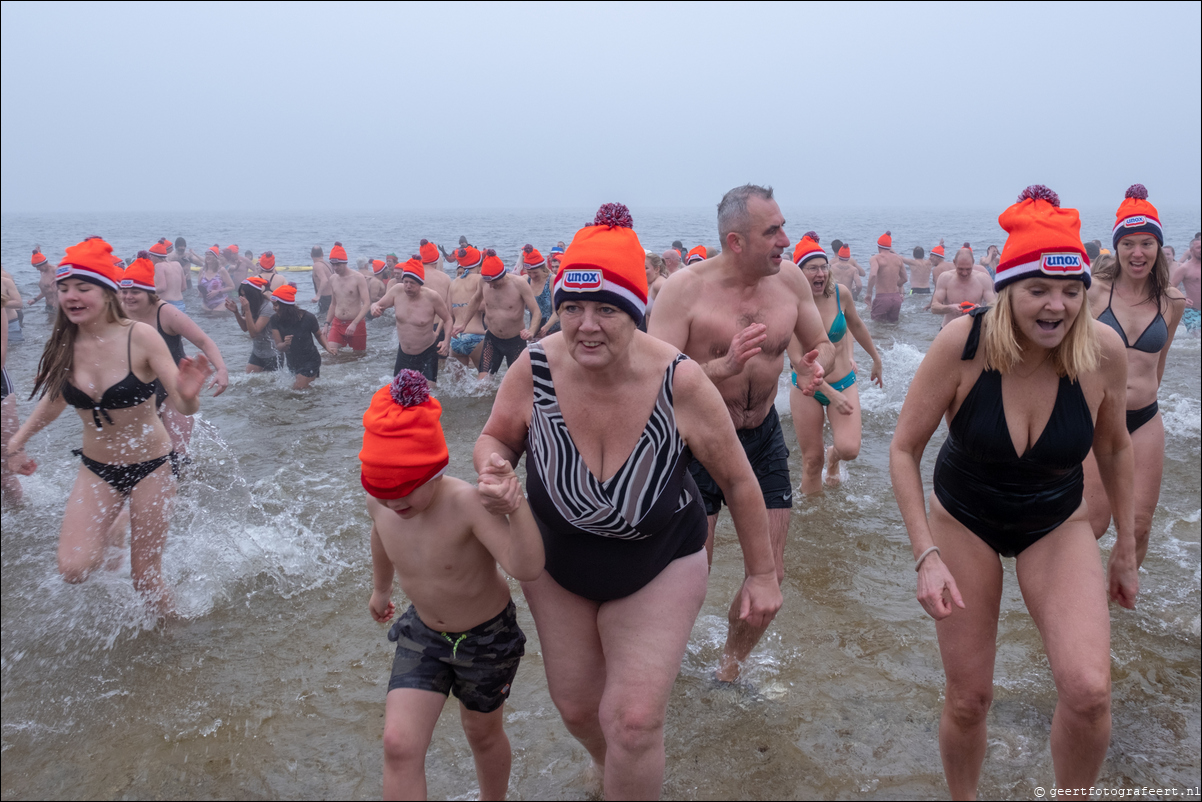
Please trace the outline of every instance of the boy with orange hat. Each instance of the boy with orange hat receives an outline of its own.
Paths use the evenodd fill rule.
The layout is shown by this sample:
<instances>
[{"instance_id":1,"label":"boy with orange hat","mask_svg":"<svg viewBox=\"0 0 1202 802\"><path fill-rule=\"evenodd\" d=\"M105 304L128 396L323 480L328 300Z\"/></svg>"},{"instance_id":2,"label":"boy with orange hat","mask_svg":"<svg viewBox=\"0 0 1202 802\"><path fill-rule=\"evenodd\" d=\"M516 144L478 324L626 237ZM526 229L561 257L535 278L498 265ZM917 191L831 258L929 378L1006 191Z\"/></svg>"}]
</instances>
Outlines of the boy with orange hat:
<instances>
[{"instance_id":1,"label":"boy with orange hat","mask_svg":"<svg viewBox=\"0 0 1202 802\"><path fill-rule=\"evenodd\" d=\"M330 252L329 260L334 270L329 282L333 302L327 315L326 326L329 342L336 355L343 345L349 345L358 356L366 352L366 325L365 320L371 305L370 292L364 275L349 269L346 251L340 242L336 242Z\"/></svg>"},{"instance_id":2,"label":"boy with orange hat","mask_svg":"<svg viewBox=\"0 0 1202 802\"><path fill-rule=\"evenodd\" d=\"M478 487L444 474L450 459L440 422L441 406L429 393L426 381L417 371L405 370L375 393L365 414L361 482L367 493L367 510L372 520L371 541L374 589L368 606L374 620L383 623L392 619L396 608L391 599L394 574L411 604L391 627L387 637L397 644L386 702L384 729L384 798L426 798L425 755L449 693L459 699L461 720L473 755L482 799L503 799L508 789L512 752L503 728L504 707L527 640L518 625L507 582L496 566L520 581L534 581L543 571L544 555L541 535L510 464L494 453L490 459L493 470L480 476ZM507 516L486 512L482 500L506 509Z\"/></svg>"}]
</instances>

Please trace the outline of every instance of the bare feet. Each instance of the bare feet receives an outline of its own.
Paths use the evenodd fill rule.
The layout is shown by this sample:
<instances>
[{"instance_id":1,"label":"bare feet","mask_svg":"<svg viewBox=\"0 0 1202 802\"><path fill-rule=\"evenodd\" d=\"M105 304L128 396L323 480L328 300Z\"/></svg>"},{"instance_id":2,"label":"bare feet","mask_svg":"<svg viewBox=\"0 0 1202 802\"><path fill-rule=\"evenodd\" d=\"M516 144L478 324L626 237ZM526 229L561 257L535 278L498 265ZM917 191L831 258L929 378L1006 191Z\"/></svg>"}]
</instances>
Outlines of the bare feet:
<instances>
[{"instance_id":1,"label":"bare feet","mask_svg":"<svg viewBox=\"0 0 1202 802\"><path fill-rule=\"evenodd\" d=\"M604 767L595 761L590 759L588 767L582 773L580 779L587 797L591 799L603 800L604 784Z\"/></svg>"},{"instance_id":2,"label":"bare feet","mask_svg":"<svg viewBox=\"0 0 1202 802\"><path fill-rule=\"evenodd\" d=\"M717 681L734 683L740 678L741 663L733 656L724 651L720 658L719 664L716 674Z\"/></svg>"},{"instance_id":3,"label":"bare feet","mask_svg":"<svg viewBox=\"0 0 1202 802\"><path fill-rule=\"evenodd\" d=\"M840 469L840 461L838 457L838 453L834 446L829 446L826 451L826 475L824 479L824 485L832 488L837 487L841 484Z\"/></svg>"}]
</instances>

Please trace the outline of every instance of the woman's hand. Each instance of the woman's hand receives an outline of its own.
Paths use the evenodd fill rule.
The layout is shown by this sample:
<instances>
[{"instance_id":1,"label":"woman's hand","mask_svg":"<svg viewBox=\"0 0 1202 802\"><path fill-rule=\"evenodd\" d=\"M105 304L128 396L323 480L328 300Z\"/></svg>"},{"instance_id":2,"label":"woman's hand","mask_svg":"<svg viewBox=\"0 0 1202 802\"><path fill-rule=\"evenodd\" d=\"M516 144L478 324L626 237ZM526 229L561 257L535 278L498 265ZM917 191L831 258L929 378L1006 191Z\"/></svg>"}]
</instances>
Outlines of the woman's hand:
<instances>
[{"instance_id":1,"label":"woman's hand","mask_svg":"<svg viewBox=\"0 0 1202 802\"><path fill-rule=\"evenodd\" d=\"M520 483L510 463L495 453L491 453L487 463L479 473L478 490L482 505L488 513L495 515L509 515L517 510L524 498Z\"/></svg>"},{"instance_id":2,"label":"woman's hand","mask_svg":"<svg viewBox=\"0 0 1202 802\"><path fill-rule=\"evenodd\" d=\"M874 383L879 387L883 389L883 369L882 362L878 359L874 361L870 377L870 381Z\"/></svg>"},{"instance_id":3,"label":"woman's hand","mask_svg":"<svg viewBox=\"0 0 1202 802\"><path fill-rule=\"evenodd\" d=\"M1127 609L1134 609L1139 589L1138 567L1133 549L1121 549L1118 540L1111 553L1108 565L1109 598Z\"/></svg>"},{"instance_id":4,"label":"woman's hand","mask_svg":"<svg viewBox=\"0 0 1202 802\"><path fill-rule=\"evenodd\" d=\"M782 605L783 599L779 584L774 570L771 574L750 575L746 577L740 591L740 619L757 628L764 628L768 626Z\"/></svg>"},{"instance_id":5,"label":"woman's hand","mask_svg":"<svg viewBox=\"0 0 1202 802\"><path fill-rule=\"evenodd\" d=\"M229 382L229 378L227 369L223 367L215 371L212 382L209 384L210 389L216 388L214 394L214 398L220 395L228 388Z\"/></svg>"},{"instance_id":6,"label":"woman's hand","mask_svg":"<svg viewBox=\"0 0 1202 802\"><path fill-rule=\"evenodd\" d=\"M369 610L374 620L380 623L385 623L391 619L395 613L395 604L391 599L391 594L378 591L374 591L369 602Z\"/></svg>"},{"instance_id":7,"label":"woman's hand","mask_svg":"<svg viewBox=\"0 0 1202 802\"><path fill-rule=\"evenodd\" d=\"M843 393L833 390L829 393L825 393L828 397L830 401L830 406L843 415L851 415L855 410L855 406Z\"/></svg>"},{"instance_id":8,"label":"woman's hand","mask_svg":"<svg viewBox=\"0 0 1202 802\"><path fill-rule=\"evenodd\" d=\"M932 553L926 557L918 571L918 600L928 614L937 621L945 618L953 612L953 604L961 609L965 607L962 597L950 572L937 553Z\"/></svg>"},{"instance_id":9,"label":"woman's hand","mask_svg":"<svg viewBox=\"0 0 1202 802\"><path fill-rule=\"evenodd\" d=\"M227 298L224 303L225 310L235 313L235 315L240 315L240 311L238 305L234 303L232 299Z\"/></svg>"},{"instance_id":10,"label":"woman's hand","mask_svg":"<svg viewBox=\"0 0 1202 802\"><path fill-rule=\"evenodd\" d=\"M37 463L26 454L23 444L17 444L14 448L14 443L10 441L5 459L9 470L19 475L28 476L32 475L37 469Z\"/></svg>"},{"instance_id":11,"label":"woman's hand","mask_svg":"<svg viewBox=\"0 0 1202 802\"><path fill-rule=\"evenodd\" d=\"M212 367L207 358L201 353L192 358L183 358L178 365L178 373L176 388L181 397L193 399L197 399L208 378L212 373ZM226 381L228 385L228 376Z\"/></svg>"}]
</instances>

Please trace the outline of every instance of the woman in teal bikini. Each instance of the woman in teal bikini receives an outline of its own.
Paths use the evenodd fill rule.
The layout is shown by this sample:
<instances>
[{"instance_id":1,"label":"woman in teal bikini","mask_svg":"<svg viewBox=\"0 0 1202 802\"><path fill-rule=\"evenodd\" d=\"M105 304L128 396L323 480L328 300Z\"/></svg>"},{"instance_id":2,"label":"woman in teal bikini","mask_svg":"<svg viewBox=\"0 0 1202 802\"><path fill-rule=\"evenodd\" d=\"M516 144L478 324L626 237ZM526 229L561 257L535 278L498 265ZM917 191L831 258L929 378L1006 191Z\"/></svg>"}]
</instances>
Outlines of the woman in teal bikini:
<instances>
[{"instance_id":1,"label":"woman in teal bikini","mask_svg":"<svg viewBox=\"0 0 1202 802\"><path fill-rule=\"evenodd\" d=\"M796 387L796 372L792 376L790 407L803 463L800 492L809 495L822 491L822 469L825 460L827 471L826 485L833 487L839 484L839 462L857 459L861 443L862 425L851 338L846 337L848 331L874 361L870 379L882 387L882 363L866 327L859 315L851 294L843 295L838 283L832 278L827 257L818 244L818 235L808 231L794 250L794 259L811 285L815 302L828 328L828 337L836 348L836 360L829 377L810 398ZM803 355L800 343L794 338L787 349L792 364L799 362ZM833 436L833 445L824 450L823 418L829 421ZM832 408L839 414L829 415Z\"/></svg>"}]
</instances>

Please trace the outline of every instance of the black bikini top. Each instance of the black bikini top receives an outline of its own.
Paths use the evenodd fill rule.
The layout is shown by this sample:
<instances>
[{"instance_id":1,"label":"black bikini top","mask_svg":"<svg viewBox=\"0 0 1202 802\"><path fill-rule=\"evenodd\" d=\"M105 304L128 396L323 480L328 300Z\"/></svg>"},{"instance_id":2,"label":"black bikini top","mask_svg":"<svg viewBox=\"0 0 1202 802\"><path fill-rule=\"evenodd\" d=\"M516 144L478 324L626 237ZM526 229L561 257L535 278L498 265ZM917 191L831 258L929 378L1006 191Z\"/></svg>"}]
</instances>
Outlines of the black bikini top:
<instances>
[{"instance_id":1,"label":"black bikini top","mask_svg":"<svg viewBox=\"0 0 1202 802\"><path fill-rule=\"evenodd\" d=\"M114 424L107 410L136 407L155 395L156 386L154 382L143 382L133 373L131 355L133 326L131 323L127 345L127 362L130 366L130 370L125 377L105 390L98 402L80 389L69 380L63 383L62 398L68 404L78 409L91 409L97 430L103 430L101 416L109 425Z\"/></svg>"},{"instance_id":2,"label":"black bikini top","mask_svg":"<svg viewBox=\"0 0 1202 802\"><path fill-rule=\"evenodd\" d=\"M1126 347L1147 353L1158 353L1164 346L1168 338L1168 327L1163 315L1158 311L1156 316L1137 339L1134 344L1130 344L1123 328L1112 311L1111 307L1114 289L1113 283L1110 292L1110 300L1107 307L1097 318L1098 322L1108 325L1118 333Z\"/></svg>"}]
</instances>

